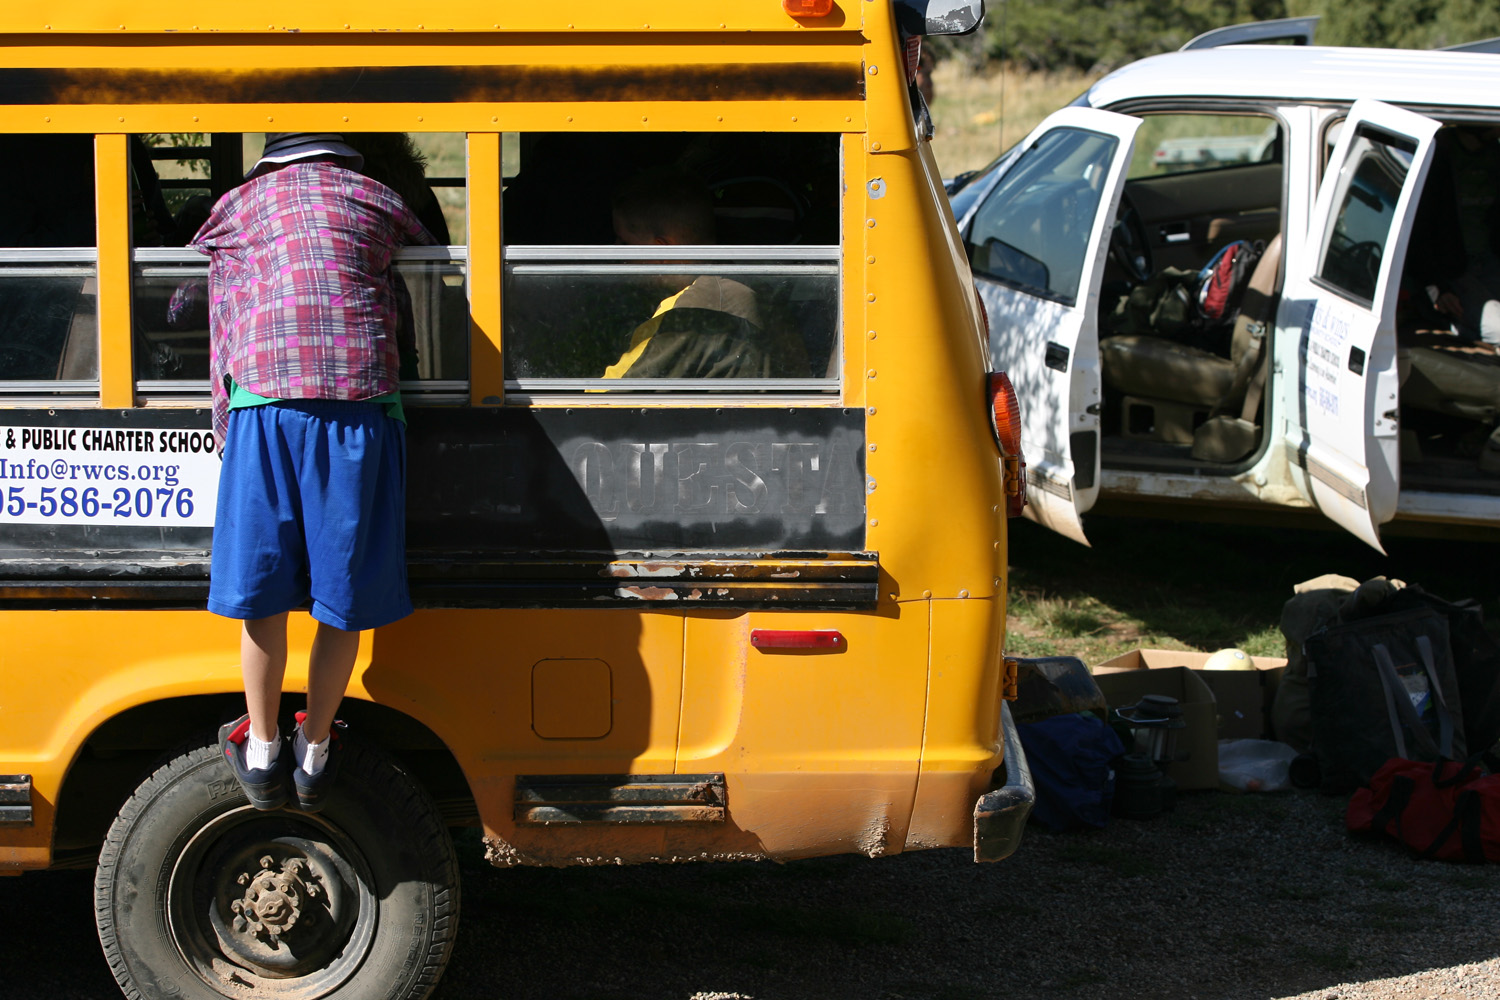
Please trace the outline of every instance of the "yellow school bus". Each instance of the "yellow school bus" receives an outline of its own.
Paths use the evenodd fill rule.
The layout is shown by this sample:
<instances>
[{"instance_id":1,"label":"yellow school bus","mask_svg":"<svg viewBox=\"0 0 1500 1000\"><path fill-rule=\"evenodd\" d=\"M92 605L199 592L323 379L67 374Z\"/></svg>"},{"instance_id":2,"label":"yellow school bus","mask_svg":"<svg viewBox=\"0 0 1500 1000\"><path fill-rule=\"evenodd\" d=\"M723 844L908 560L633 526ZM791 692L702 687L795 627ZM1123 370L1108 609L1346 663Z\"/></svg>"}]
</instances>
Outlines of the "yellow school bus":
<instances>
[{"instance_id":1,"label":"yellow school bus","mask_svg":"<svg viewBox=\"0 0 1500 1000\"><path fill-rule=\"evenodd\" d=\"M260 3L210 10L153 0L44 0L0 10L0 874L96 865L99 937L127 996L422 997L433 987L456 933L460 897L450 827L481 826L487 859L499 866L790 858L962 846L991 861L1014 851L1032 798L1030 778L1007 714L1017 664L1003 657L1007 518L1024 502L1015 395L987 361L985 324L929 146L930 121L912 80L922 36L973 30L983 4L908 0L575 0L571 3ZM204 611L218 465L210 434L205 259L187 245L210 205L242 179L269 131L339 132L412 205L439 243L399 253L419 353L402 386L409 426L408 561L416 614L364 636L343 715L351 752L324 812L253 811L211 742L215 727L242 712L237 623ZM663 323L664 294L709 282L738 296L737 334L712 341L731 356L706 368L627 365L644 323ZM651 170L690 175L712 197L713 242L634 246L613 229L611 192ZM294 611L286 709L303 687L312 621ZM699 327L725 315L703 307L673 334L706 353Z\"/></svg>"}]
</instances>

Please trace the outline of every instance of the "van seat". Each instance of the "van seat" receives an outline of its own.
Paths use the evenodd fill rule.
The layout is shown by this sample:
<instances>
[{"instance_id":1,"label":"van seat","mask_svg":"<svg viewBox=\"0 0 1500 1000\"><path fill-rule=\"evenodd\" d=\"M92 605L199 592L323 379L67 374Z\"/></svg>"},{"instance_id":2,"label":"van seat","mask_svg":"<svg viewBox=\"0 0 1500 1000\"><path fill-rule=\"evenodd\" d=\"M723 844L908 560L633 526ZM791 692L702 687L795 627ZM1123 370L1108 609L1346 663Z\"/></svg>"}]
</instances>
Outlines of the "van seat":
<instances>
[{"instance_id":1,"label":"van seat","mask_svg":"<svg viewBox=\"0 0 1500 1000\"><path fill-rule=\"evenodd\" d=\"M1236 367L1229 359L1205 350L1158 337L1143 335L1121 335L1107 338L1100 343L1101 364L1104 378L1112 388L1133 396L1212 407L1223 401L1233 385Z\"/></svg>"},{"instance_id":2,"label":"van seat","mask_svg":"<svg viewBox=\"0 0 1500 1000\"><path fill-rule=\"evenodd\" d=\"M1227 356L1164 337L1147 334L1121 334L1100 340L1100 360L1104 382L1112 389L1139 400L1138 407L1157 399L1163 404L1184 404L1210 413L1237 408L1243 404L1251 378L1265 351L1260 335L1252 336L1253 318L1267 323L1280 279L1281 240L1278 234L1269 242L1250 276L1235 322ZM1166 443L1175 443L1164 437L1156 438Z\"/></svg>"},{"instance_id":3,"label":"van seat","mask_svg":"<svg viewBox=\"0 0 1500 1000\"><path fill-rule=\"evenodd\" d=\"M1487 423L1500 419L1500 359L1493 354L1476 350L1451 350L1433 346L1412 346L1400 349L1410 367L1401 388L1401 404L1406 407L1440 413ZM1430 338L1429 343L1441 338Z\"/></svg>"}]
</instances>

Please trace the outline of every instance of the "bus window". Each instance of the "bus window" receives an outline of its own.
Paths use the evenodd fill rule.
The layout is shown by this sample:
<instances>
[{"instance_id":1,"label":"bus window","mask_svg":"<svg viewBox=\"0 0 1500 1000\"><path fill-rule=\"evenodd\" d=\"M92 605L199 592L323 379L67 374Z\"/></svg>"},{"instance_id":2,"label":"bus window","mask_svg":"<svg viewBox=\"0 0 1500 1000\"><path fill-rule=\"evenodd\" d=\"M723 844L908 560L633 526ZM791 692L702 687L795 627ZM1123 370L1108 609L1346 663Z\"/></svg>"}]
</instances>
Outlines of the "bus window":
<instances>
[{"instance_id":1,"label":"bus window","mask_svg":"<svg viewBox=\"0 0 1500 1000\"><path fill-rule=\"evenodd\" d=\"M146 169L139 166L145 158L132 157L133 174L143 190L158 187L167 210L167 222L156 231L171 238L148 232L143 240L140 223L136 224L133 295L136 376L140 392L146 399L200 396L206 392L209 367L208 343L207 260L188 246L218 197L241 181L264 147L264 134L136 136L150 155ZM440 245L399 251L395 267L411 299L418 359L402 372L403 390L420 398L459 393L468 377L468 313L465 274L466 251L465 142L462 134L345 133L343 138L365 156L363 172L397 191Z\"/></svg>"},{"instance_id":2,"label":"bus window","mask_svg":"<svg viewBox=\"0 0 1500 1000\"><path fill-rule=\"evenodd\" d=\"M95 392L99 373L96 314L97 276L93 135L54 135L0 135L0 393L54 396L68 392Z\"/></svg>"},{"instance_id":3,"label":"bus window","mask_svg":"<svg viewBox=\"0 0 1500 1000\"><path fill-rule=\"evenodd\" d=\"M535 393L590 391L791 391L836 393L839 286L839 137L813 134L548 134L517 137L515 170L503 192L505 246L504 333L508 397L523 402Z\"/></svg>"}]
</instances>

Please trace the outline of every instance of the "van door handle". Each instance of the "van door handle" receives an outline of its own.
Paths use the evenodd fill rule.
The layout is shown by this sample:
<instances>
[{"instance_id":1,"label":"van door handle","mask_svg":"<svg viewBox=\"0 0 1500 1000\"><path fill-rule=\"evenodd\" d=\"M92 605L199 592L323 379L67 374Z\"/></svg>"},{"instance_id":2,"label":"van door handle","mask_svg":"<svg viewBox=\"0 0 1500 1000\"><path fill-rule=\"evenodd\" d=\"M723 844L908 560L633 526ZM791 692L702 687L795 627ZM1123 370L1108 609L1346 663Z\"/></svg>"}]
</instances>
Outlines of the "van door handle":
<instances>
[{"instance_id":1,"label":"van door handle","mask_svg":"<svg viewBox=\"0 0 1500 1000\"><path fill-rule=\"evenodd\" d=\"M1067 370L1070 353L1068 348L1054 342L1047 342L1045 350L1044 360L1046 367L1065 373Z\"/></svg>"}]
</instances>

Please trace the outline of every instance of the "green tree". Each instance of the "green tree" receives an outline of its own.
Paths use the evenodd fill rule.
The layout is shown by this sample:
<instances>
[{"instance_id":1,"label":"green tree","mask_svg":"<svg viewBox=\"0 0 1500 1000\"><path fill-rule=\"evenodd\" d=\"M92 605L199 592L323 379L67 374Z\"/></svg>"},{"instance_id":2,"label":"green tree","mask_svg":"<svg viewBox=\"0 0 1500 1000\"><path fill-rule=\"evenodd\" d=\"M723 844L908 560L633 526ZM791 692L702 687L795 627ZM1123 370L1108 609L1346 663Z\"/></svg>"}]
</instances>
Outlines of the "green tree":
<instances>
[{"instance_id":1,"label":"green tree","mask_svg":"<svg viewBox=\"0 0 1500 1000\"><path fill-rule=\"evenodd\" d=\"M1114 67L1147 55L1173 50L1201 32L1228 24L1287 16L1285 0L990 0L985 29L991 58L1007 59L1038 70L1073 68L1084 70Z\"/></svg>"},{"instance_id":2,"label":"green tree","mask_svg":"<svg viewBox=\"0 0 1500 1000\"><path fill-rule=\"evenodd\" d=\"M1317 39L1320 44L1412 48L1437 48L1500 35L1500 5L1493 0L990 0L984 29L988 57L1012 61L1036 70L1071 68L1086 70L1108 69L1151 54L1174 50L1199 33L1218 27L1251 21L1320 13Z\"/></svg>"},{"instance_id":3,"label":"green tree","mask_svg":"<svg viewBox=\"0 0 1500 1000\"><path fill-rule=\"evenodd\" d=\"M1490 0L1320 0L1309 13L1322 13L1317 38L1321 44L1427 49L1450 46L1500 35L1500 7Z\"/></svg>"}]
</instances>

